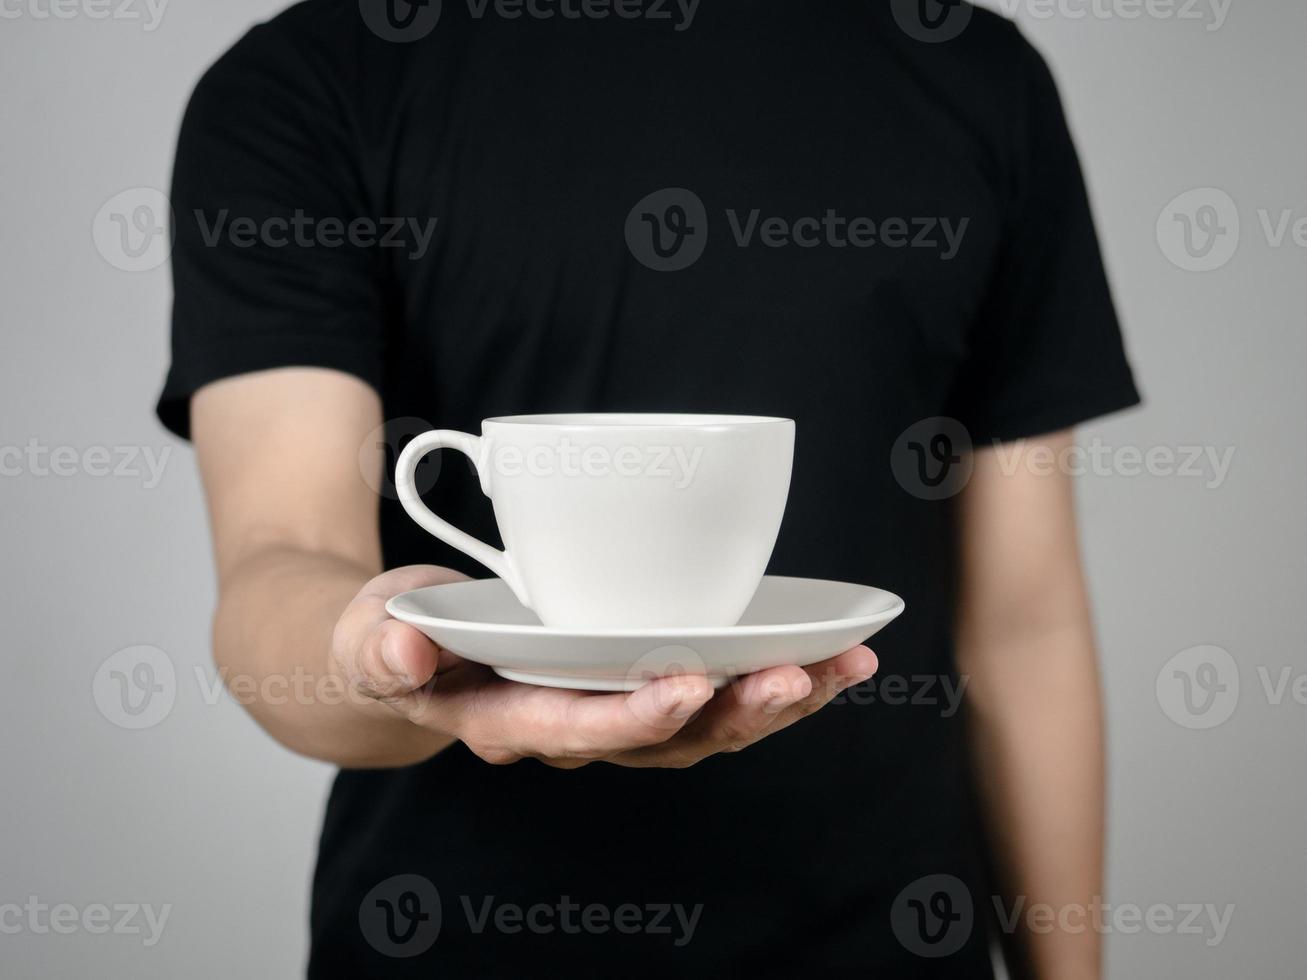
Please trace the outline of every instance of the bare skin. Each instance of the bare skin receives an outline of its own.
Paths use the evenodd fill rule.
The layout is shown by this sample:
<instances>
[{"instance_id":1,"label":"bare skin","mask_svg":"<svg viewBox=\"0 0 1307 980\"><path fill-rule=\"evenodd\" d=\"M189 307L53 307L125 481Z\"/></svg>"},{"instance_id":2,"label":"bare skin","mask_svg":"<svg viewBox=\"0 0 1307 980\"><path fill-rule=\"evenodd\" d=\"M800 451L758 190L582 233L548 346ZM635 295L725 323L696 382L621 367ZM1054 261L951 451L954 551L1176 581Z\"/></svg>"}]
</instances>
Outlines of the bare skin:
<instances>
[{"instance_id":1,"label":"bare skin","mask_svg":"<svg viewBox=\"0 0 1307 980\"><path fill-rule=\"evenodd\" d=\"M369 435L382 421L380 401L371 389L347 375L318 369L285 369L235 377L204 387L192 400L193 433L208 499L221 589L214 630L216 660L229 685L238 677L243 691L283 690L285 678L310 679L313 696L302 698L243 696L241 701L272 735L294 751L347 767L401 766L425 760L458 740L489 763L506 764L530 757L564 769L599 761L634 767L686 767L719 752L738 751L816 711L846 688L870 677L878 666L873 652L861 646L806 669L787 665L755 674L716 693L702 676L662 678L630 694L596 694L540 688L509 682L436 646L417 630L386 616L384 602L399 592L463 577L448 569L419 565L381 573L376 496L364 476L377 483L384 457Z\"/></svg>"},{"instance_id":2,"label":"bare skin","mask_svg":"<svg viewBox=\"0 0 1307 980\"><path fill-rule=\"evenodd\" d=\"M362 382L335 371L294 368L244 375L205 386L192 401L193 432L209 506L221 590L214 629L215 658L232 691L267 691L269 682L308 678L311 697L239 696L258 722L291 750L345 767L403 766L425 760L459 740L488 763L507 764L530 757L564 769L601 761L628 766L686 767L716 753L741 750L820 709L841 691L873 675L878 661L861 646L819 665L766 670L714 694L700 677L663 678L631 694L587 694L516 685L434 646L421 633L386 616L385 599L402 591L462 577L448 569L422 565L382 572L375 487L384 460L371 435L383 419L379 398ZM1007 467L993 449L977 452L974 476L957 501L960 528L959 667L965 676L979 782L1006 899L1022 896L1027 904L1089 907L1102 890L1103 746L1096 657L1079 557L1070 480L1065 474L1040 475L1034 466ZM1101 944L1095 930L1036 932L1022 924L1011 938L1018 976L1073 980L1100 976ZM1072 444L1069 432L1030 441L1057 450Z\"/></svg>"},{"instance_id":3,"label":"bare skin","mask_svg":"<svg viewBox=\"0 0 1307 980\"><path fill-rule=\"evenodd\" d=\"M1025 909L1044 903L1067 915L1057 918L1071 928L1033 929L1024 914L1014 934L1005 938L1013 976L1060 980L1093 980L1101 976L1101 939L1094 927L1093 910L1103 891L1104 785L1103 725L1097 659L1077 537L1072 478L1063 472L1048 472L1040 453L1060 454L1075 443L1071 433L1063 432L1011 446L977 452L973 477L958 499L961 571L958 624L958 669L969 678L967 696L977 779L995 852L1006 911L1022 896Z\"/></svg>"}]
</instances>

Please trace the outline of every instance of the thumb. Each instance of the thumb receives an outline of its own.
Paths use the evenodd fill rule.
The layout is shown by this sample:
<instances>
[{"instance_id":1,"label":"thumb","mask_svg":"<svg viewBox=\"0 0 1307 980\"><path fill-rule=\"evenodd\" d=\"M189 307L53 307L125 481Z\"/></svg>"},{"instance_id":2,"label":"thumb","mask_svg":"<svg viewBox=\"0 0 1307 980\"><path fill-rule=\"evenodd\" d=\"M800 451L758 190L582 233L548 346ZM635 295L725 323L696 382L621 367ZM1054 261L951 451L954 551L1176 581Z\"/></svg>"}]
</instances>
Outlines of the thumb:
<instances>
[{"instance_id":1,"label":"thumb","mask_svg":"<svg viewBox=\"0 0 1307 980\"><path fill-rule=\"evenodd\" d=\"M360 674L355 679L356 685L369 695L381 699L397 698L420 689L435 676L440 665L441 649L417 629L395 620L387 620L380 623L367 635L358 659Z\"/></svg>"},{"instance_id":2,"label":"thumb","mask_svg":"<svg viewBox=\"0 0 1307 980\"><path fill-rule=\"evenodd\" d=\"M383 700L396 698L422 687L435 675L441 654L439 648L416 628L390 618L385 607L387 599L398 592L425 585L457 580L462 577L453 571L427 566L414 566L388 572L366 584L342 614L333 634L333 656L339 671L353 688L366 696Z\"/></svg>"}]
</instances>

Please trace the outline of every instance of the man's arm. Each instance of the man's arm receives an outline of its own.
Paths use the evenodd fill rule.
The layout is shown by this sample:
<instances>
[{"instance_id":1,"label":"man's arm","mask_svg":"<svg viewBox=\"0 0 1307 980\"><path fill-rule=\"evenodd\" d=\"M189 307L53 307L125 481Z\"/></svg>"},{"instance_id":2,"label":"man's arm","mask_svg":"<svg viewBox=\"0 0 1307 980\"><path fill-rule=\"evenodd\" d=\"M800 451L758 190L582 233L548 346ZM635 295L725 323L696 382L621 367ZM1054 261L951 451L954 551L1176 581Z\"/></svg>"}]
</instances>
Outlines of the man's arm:
<instances>
[{"instance_id":1,"label":"man's arm","mask_svg":"<svg viewBox=\"0 0 1307 980\"><path fill-rule=\"evenodd\" d=\"M414 565L381 573L377 498L364 475L380 476L383 451L367 441L382 421L381 401L365 383L334 370L290 368L251 373L208 385L192 398L192 430L208 499L221 593L214 628L215 657L228 687L267 731L292 750L344 766L378 767L416 764L458 740L487 762L507 764L529 756L566 769L601 760L634 767L683 767L720 752L741 749L800 720L876 670L876 657L863 646L807 668L781 666L746 677L715 694L703 676L662 677L629 694L600 695L511 683L432 644L421 632L386 615L385 601L401 591L463 578L449 569Z\"/></svg>"},{"instance_id":2,"label":"man's arm","mask_svg":"<svg viewBox=\"0 0 1307 980\"><path fill-rule=\"evenodd\" d=\"M379 398L369 386L342 373L308 369L285 369L235 377L202 388L192 399L192 431L208 501L219 583L219 600L214 623L214 655L227 684L260 724L291 750L346 766L389 766L419 761L442 749L452 739L420 728L375 699L357 695L329 656L338 621L366 583L381 572L377 498L364 479L364 466L380 476L382 449L364 443L383 418ZM412 571L409 588L462 577L446 570L420 569ZM380 678L387 671L380 643L359 651ZM356 626L360 633L386 620L382 597Z\"/></svg>"},{"instance_id":3,"label":"man's arm","mask_svg":"<svg viewBox=\"0 0 1307 980\"><path fill-rule=\"evenodd\" d=\"M1032 448L1045 445L1057 454L1074 443L1072 432L1026 440L1019 457L1014 446L976 452L974 476L959 498L961 569L958 627L959 668L969 678L968 695L976 768L1007 915L1021 897L1024 912L1040 902L1069 915L1050 931L1030 931L1024 916L1005 943L1013 952L1013 976L1058 980L1097 978L1101 972L1101 941L1094 927L1094 906L1102 891L1104 815L1104 757L1099 678L1089 609L1080 561L1071 477L1026 464Z\"/></svg>"}]
</instances>

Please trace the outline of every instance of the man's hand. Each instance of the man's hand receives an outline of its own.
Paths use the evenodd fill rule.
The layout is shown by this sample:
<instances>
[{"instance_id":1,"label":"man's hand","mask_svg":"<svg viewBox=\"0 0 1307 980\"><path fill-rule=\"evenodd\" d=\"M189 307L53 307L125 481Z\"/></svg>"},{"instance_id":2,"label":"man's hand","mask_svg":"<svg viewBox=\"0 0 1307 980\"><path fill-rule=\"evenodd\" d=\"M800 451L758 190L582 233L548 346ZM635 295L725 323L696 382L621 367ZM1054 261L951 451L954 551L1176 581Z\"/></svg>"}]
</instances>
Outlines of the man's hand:
<instances>
[{"instance_id":1,"label":"man's hand","mask_svg":"<svg viewBox=\"0 0 1307 980\"><path fill-rule=\"evenodd\" d=\"M457 572L433 566L414 566L386 572L367 583L341 615L333 636L333 669L345 678L355 692L377 700L422 729L461 740L481 759L499 765L533 757L558 768L575 768L597 760L633 767L687 767L717 753L738 751L818 710L843 690L870 677L878 667L875 655L862 645L811 667L780 666L745 677L715 693L704 677L687 675L654 680L633 693L597 694L531 686L501 679L488 668L466 661L436 646L416 628L390 618L384 610L387 599L406 590L463 579Z\"/></svg>"},{"instance_id":2,"label":"man's hand","mask_svg":"<svg viewBox=\"0 0 1307 980\"><path fill-rule=\"evenodd\" d=\"M530 756L564 768L601 760L632 766L687 766L717 752L739 750L815 711L845 688L873 674L877 659L863 646L806 669L785 666L756 674L715 693L701 676L659 679L630 694L590 694L515 684L437 647L418 631L387 616L384 602L399 592L463 578L450 570L423 565L378 574L382 567L376 491L385 461L377 435L382 423L381 402L372 389L350 376L322 369L286 368L229 378L203 387L192 400L192 428L207 492L220 584L220 599L214 626L215 659L224 676L254 690L282 690L290 680L309 679L322 697L241 700L256 720L291 750L344 767L389 767L415 764L461 740L487 762L506 763Z\"/></svg>"}]
</instances>

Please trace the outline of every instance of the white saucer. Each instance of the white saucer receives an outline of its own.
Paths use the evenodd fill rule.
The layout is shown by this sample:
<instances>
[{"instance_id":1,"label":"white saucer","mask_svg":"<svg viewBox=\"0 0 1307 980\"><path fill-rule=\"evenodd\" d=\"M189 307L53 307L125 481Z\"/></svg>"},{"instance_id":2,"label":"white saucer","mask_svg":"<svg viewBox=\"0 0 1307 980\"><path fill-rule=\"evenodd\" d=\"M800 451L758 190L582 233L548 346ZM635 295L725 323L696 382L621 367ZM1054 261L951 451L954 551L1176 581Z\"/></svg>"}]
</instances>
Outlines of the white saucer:
<instances>
[{"instance_id":1,"label":"white saucer","mask_svg":"<svg viewBox=\"0 0 1307 980\"><path fill-rule=\"evenodd\" d=\"M653 677L683 673L704 674L719 688L734 677L785 664L809 665L850 649L880 630L904 610L904 601L894 594L867 586L812 579L765 576L738 626L722 628L671 628L636 630L570 630L544 627L533 613L521 605L500 578L432 586L398 595L386 603L389 614L418 628L436 643L468 660L486 665L506 679L544 686L603 691L633 691Z\"/></svg>"}]
</instances>

